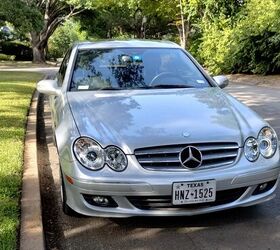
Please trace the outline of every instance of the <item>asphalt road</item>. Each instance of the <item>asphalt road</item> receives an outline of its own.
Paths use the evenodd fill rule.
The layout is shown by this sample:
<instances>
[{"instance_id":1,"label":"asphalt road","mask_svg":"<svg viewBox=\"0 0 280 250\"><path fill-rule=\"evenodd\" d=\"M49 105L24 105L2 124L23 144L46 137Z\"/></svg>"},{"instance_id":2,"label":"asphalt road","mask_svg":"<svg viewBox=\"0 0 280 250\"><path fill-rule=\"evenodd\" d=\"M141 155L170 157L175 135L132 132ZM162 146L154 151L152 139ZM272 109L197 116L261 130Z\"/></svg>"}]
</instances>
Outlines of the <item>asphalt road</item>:
<instances>
[{"instance_id":1,"label":"asphalt road","mask_svg":"<svg viewBox=\"0 0 280 250\"><path fill-rule=\"evenodd\" d=\"M52 143L49 108L46 99L41 98L39 109L38 150L38 157L41 180L41 188L43 204L43 214L47 245L47 249L150 249L267 249L280 249L280 199L279 188L277 198L266 203L253 207L236 209L212 214L192 217L133 218L125 219L115 219L82 217L74 218L64 215L61 210L61 203L59 197L59 166L55 148ZM268 121L269 121L280 136L280 89L275 89L260 87L234 85L225 89L248 105Z\"/></svg>"}]
</instances>

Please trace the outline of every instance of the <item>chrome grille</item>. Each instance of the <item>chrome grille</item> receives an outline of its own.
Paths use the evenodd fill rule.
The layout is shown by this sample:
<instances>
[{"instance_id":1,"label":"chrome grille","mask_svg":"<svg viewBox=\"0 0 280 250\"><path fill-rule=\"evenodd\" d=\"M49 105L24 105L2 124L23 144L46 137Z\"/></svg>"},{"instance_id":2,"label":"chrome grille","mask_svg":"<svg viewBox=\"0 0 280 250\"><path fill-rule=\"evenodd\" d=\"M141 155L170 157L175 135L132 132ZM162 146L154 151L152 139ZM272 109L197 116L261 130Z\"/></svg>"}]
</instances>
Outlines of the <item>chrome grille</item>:
<instances>
[{"instance_id":1,"label":"chrome grille","mask_svg":"<svg viewBox=\"0 0 280 250\"><path fill-rule=\"evenodd\" d=\"M148 170L168 171L181 170L185 170L186 168L182 166L179 159L179 155L182 149L188 146L193 146L197 148L201 151L202 155L202 165L197 169L202 169L213 168L233 164L237 158L239 152L239 148L237 143L222 143L210 143L188 144L161 146L137 149L134 152L134 153L138 161L142 167Z\"/></svg>"}]
</instances>

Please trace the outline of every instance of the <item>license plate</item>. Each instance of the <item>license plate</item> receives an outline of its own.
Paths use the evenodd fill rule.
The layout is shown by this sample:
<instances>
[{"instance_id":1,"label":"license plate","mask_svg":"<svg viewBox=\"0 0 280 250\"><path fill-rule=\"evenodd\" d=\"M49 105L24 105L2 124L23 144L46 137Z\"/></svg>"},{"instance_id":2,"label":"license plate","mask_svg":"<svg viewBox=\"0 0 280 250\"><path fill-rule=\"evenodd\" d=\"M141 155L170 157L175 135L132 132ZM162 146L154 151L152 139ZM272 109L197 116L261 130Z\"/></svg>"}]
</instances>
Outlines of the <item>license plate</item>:
<instances>
[{"instance_id":1,"label":"license plate","mask_svg":"<svg viewBox=\"0 0 280 250\"><path fill-rule=\"evenodd\" d=\"M179 182L173 183L173 188L172 201L173 205L178 205L189 204L200 203L211 202L215 201L216 197L216 181L214 180L203 180L203 181L181 182Z\"/></svg>"}]
</instances>

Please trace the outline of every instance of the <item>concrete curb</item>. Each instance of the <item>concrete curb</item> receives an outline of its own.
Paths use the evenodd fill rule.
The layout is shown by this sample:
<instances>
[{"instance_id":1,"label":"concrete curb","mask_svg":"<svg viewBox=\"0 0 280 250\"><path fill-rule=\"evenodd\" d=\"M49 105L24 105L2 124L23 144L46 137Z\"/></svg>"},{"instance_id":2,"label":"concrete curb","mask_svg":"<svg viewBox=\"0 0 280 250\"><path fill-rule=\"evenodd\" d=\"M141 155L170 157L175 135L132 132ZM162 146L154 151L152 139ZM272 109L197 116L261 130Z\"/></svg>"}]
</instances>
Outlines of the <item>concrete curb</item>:
<instances>
[{"instance_id":1,"label":"concrete curb","mask_svg":"<svg viewBox=\"0 0 280 250\"><path fill-rule=\"evenodd\" d=\"M38 94L37 90L33 96L31 104L27 121L27 125L25 141L24 146L24 169L22 183L21 213L20 243L20 250L41 249L45 249L45 243L43 229L41 206L40 186L37 162L37 143L36 136L37 114L37 108Z\"/></svg>"}]
</instances>

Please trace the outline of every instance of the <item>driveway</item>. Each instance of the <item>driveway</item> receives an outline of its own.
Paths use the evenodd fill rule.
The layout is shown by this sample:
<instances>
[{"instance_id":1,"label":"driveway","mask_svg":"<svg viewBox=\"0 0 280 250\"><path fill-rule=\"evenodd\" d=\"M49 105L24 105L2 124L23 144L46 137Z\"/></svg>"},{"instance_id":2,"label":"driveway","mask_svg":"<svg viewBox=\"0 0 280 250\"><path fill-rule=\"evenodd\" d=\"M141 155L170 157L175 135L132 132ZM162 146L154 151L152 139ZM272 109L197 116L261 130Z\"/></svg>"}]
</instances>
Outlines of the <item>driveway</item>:
<instances>
[{"instance_id":1,"label":"driveway","mask_svg":"<svg viewBox=\"0 0 280 250\"><path fill-rule=\"evenodd\" d=\"M39 105L38 154L39 165L41 180L41 186L43 205L43 214L47 245L47 249L190 249L280 249L280 201L279 188L277 198L266 203L253 207L236 209L217 213L193 217L165 218L140 218L118 219L96 218L83 217L73 218L64 215L61 210L61 203L59 197L59 166L55 148L52 142L50 116L47 99L41 96ZM280 89L274 89L252 86L233 85L225 89L252 108L273 125L280 136Z\"/></svg>"}]
</instances>

